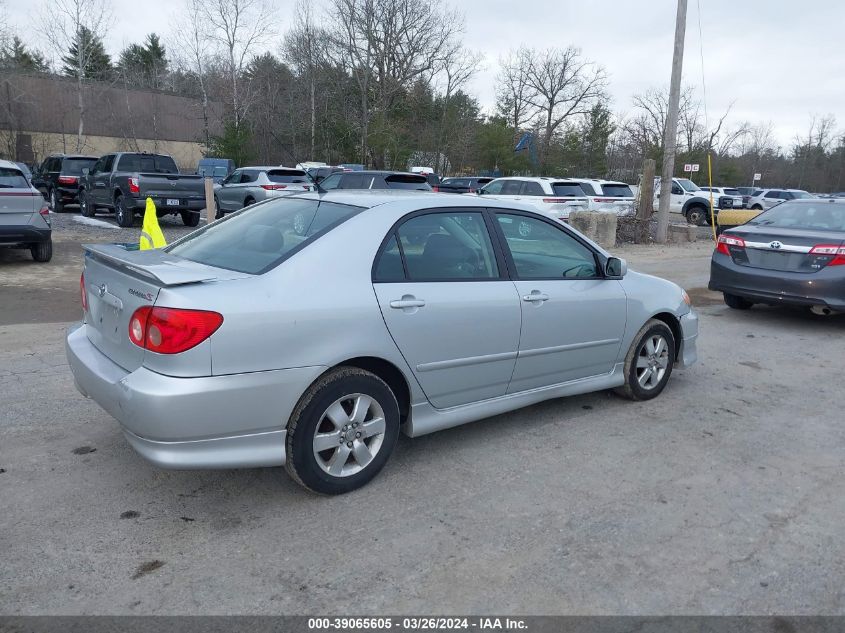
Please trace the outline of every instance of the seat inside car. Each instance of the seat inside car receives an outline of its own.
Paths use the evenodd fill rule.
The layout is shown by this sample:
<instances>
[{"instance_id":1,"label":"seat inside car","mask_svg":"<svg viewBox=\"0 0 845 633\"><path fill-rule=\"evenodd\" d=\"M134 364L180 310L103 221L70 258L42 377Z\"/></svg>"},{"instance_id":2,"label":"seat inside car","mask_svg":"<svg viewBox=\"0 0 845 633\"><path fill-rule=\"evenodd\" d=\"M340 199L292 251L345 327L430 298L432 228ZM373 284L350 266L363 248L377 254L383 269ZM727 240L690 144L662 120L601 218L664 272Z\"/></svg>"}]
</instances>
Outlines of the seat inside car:
<instances>
[{"instance_id":1,"label":"seat inside car","mask_svg":"<svg viewBox=\"0 0 845 633\"><path fill-rule=\"evenodd\" d=\"M411 277L438 279L436 278L472 277L471 271L467 268L462 267L461 264L471 263L474 259L474 252L452 235L440 233L435 233L430 235L426 241L422 254L415 258L409 258L408 264Z\"/></svg>"}]
</instances>

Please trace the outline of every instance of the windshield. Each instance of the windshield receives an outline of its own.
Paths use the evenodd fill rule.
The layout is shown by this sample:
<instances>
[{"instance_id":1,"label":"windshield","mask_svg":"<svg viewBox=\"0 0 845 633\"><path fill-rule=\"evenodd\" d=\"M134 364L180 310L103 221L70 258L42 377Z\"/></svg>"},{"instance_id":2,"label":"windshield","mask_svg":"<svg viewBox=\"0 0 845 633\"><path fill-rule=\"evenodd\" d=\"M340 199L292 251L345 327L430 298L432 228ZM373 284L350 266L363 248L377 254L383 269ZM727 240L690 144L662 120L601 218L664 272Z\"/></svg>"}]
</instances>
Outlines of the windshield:
<instances>
[{"instance_id":1,"label":"windshield","mask_svg":"<svg viewBox=\"0 0 845 633\"><path fill-rule=\"evenodd\" d=\"M0 167L0 188L22 188L29 189L29 185L26 179L19 170L10 168Z\"/></svg>"},{"instance_id":2,"label":"windshield","mask_svg":"<svg viewBox=\"0 0 845 633\"><path fill-rule=\"evenodd\" d=\"M625 184L615 184L605 183L601 185L604 196L613 197L633 197L633 193L629 186Z\"/></svg>"},{"instance_id":3,"label":"windshield","mask_svg":"<svg viewBox=\"0 0 845 633\"><path fill-rule=\"evenodd\" d=\"M784 202L755 217L747 224L779 228L804 229L823 231L845 231L845 203L824 201L820 200L818 204Z\"/></svg>"},{"instance_id":4,"label":"windshield","mask_svg":"<svg viewBox=\"0 0 845 633\"><path fill-rule=\"evenodd\" d=\"M813 196L807 192L803 191L791 191L792 195L793 193L794 199L807 199L814 198L814 196Z\"/></svg>"},{"instance_id":5,"label":"windshield","mask_svg":"<svg viewBox=\"0 0 845 633\"><path fill-rule=\"evenodd\" d=\"M685 191L691 192L700 191L699 187L689 179L676 179L678 183Z\"/></svg>"},{"instance_id":6,"label":"windshield","mask_svg":"<svg viewBox=\"0 0 845 633\"><path fill-rule=\"evenodd\" d=\"M358 207L310 199L288 197L269 201L251 206L194 232L165 249L170 254L203 264L250 274L261 274L273 268L324 233L338 225L362 209Z\"/></svg>"},{"instance_id":7,"label":"windshield","mask_svg":"<svg viewBox=\"0 0 845 633\"><path fill-rule=\"evenodd\" d=\"M97 161L97 158L64 158L62 166L62 174L81 176L84 168L88 168L90 170Z\"/></svg>"},{"instance_id":8,"label":"windshield","mask_svg":"<svg viewBox=\"0 0 845 633\"><path fill-rule=\"evenodd\" d=\"M585 195L584 191L578 183L573 183L557 182L552 184L552 188L555 196L562 197L581 196Z\"/></svg>"}]
</instances>

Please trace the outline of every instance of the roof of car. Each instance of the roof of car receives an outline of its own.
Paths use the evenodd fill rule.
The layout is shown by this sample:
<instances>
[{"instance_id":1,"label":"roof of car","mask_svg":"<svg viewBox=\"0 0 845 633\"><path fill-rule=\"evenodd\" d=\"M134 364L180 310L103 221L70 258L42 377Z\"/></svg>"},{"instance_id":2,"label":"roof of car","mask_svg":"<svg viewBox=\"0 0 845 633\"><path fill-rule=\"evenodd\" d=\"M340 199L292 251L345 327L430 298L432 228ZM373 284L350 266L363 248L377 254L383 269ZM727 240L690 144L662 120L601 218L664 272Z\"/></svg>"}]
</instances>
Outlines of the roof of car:
<instances>
[{"instance_id":1,"label":"roof of car","mask_svg":"<svg viewBox=\"0 0 845 633\"><path fill-rule=\"evenodd\" d=\"M0 159L0 167L7 168L13 168L19 171L20 171L20 167L15 163L11 161Z\"/></svg>"},{"instance_id":2,"label":"roof of car","mask_svg":"<svg viewBox=\"0 0 845 633\"><path fill-rule=\"evenodd\" d=\"M280 166L276 165L277 166L246 166L238 168L240 170L259 170L263 171L276 170L287 170L300 172L305 175L305 170L299 168L293 167Z\"/></svg>"},{"instance_id":3,"label":"roof of car","mask_svg":"<svg viewBox=\"0 0 845 633\"><path fill-rule=\"evenodd\" d=\"M343 172L346 174L357 175L398 175L420 177L425 179L427 174L421 173L386 170L360 170L358 171Z\"/></svg>"},{"instance_id":4,"label":"roof of car","mask_svg":"<svg viewBox=\"0 0 845 633\"><path fill-rule=\"evenodd\" d=\"M94 155L70 154L63 154L59 153L49 155L48 158L57 158L80 159L90 159L97 160L101 157Z\"/></svg>"}]
</instances>

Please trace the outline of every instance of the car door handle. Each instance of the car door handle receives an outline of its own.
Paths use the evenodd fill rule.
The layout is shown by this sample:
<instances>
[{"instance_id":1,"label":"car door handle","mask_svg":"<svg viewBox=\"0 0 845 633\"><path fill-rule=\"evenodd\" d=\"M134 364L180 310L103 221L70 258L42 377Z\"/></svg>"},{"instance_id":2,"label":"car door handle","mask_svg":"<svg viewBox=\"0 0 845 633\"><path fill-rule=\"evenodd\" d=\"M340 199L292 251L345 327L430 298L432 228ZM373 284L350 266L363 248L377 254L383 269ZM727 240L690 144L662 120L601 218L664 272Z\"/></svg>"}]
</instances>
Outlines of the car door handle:
<instances>
[{"instance_id":1,"label":"car door handle","mask_svg":"<svg viewBox=\"0 0 845 633\"><path fill-rule=\"evenodd\" d=\"M425 301L412 296L406 295L400 300L394 300L389 303L390 307L394 309L420 308L425 306Z\"/></svg>"},{"instance_id":2,"label":"car door handle","mask_svg":"<svg viewBox=\"0 0 845 633\"><path fill-rule=\"evenodd\" d=\"M547 294L534 290L530 294L522 296L522 300L528 302L537 302L537 303L546 301L550 298Z\"/></svg>"}]
</instances>

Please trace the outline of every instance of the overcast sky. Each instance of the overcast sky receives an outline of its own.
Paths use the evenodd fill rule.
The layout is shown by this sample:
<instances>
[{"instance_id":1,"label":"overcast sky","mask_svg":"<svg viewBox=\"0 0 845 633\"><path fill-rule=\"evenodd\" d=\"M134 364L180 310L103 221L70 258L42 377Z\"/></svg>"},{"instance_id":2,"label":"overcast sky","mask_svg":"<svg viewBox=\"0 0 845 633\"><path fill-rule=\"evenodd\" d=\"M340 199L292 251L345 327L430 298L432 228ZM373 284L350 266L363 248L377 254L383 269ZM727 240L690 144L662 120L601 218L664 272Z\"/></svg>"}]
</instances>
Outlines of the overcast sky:
<instances>
[{"instance_id":1,"label":"overcast sky","mask_svg":"<svg viewBox=\"0 0 845 633\"><path fill-rule=\"evenodd\" d=\"M845 1L830 0L689 0L683 83L695 86L701 95L702 73L698 7L700 1L708 114L717 120L733 101L731 121L771 122L785 151L797 134L805 134L812 115L834 114L840 130L845 127L845 51L841 29L845 21ZM484 54L486 68L473 79L470 90L489 112L494 104L494 80L499 56L523 43L540 48L573 45L580 47L586 57L605 66L610 78L611 110L623 114L631 110L631 96L652 86L668 86L671 62L676 0L452 0L466 16L465 45ZM161 33L167 45L181 0L111 0L115 21L105 43L113 57L128 43L142 40L147 32ZM44 39L36 31L36 16L48 0L6 1L10 21L19 33L28 33L36 48ZM290 25L295 0L276 0L280 33ZM326 0L314 0L316 16Z\"/></svg>"}]
</instances>

